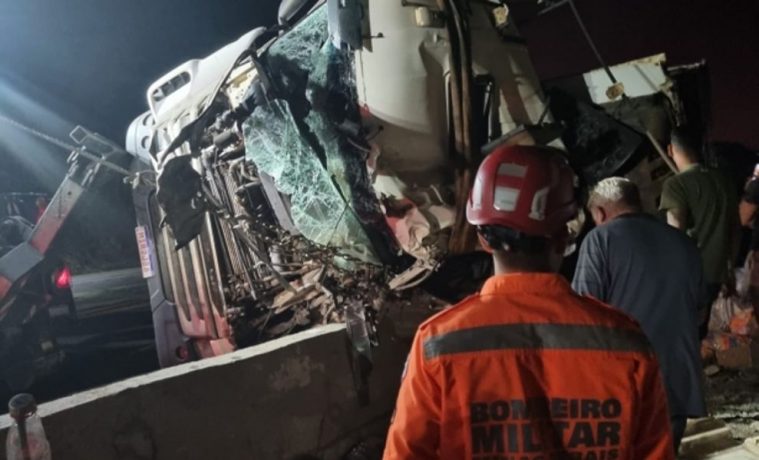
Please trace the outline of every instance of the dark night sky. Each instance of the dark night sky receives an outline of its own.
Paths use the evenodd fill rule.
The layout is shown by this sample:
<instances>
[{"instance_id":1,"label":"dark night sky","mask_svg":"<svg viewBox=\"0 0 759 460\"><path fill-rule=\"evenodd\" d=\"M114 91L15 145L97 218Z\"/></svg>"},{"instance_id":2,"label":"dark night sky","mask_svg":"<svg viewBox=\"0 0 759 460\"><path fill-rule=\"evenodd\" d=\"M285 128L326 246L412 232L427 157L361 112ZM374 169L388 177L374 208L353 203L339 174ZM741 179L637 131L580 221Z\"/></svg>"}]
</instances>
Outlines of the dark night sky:
<instances>
[{"instance_id":1,"label":"dark night sky","mask_svg":"<svg viewBox=\"0 0 759 460\"><path fill-rule=\"evenodd\" d=\"M122 144L129 121L146 110L145 90L159 76L187 59L201 57L257 26L274 23L277 0L0 0L0 111L63 138L74 124L80 123ZM674 64L708 58L712 71L715 139L734 140L759 148L759 131L756 127L759 87L759 3L755 0L731 0L723 3L710 0L576 0L606 60L615 63L665 50ZM598 66L565 7L522 26L541 77L548 78L585 71ZM17 173L18 165L51 191L60 180L65 152L45 146L0 126L0 190L31 188L31 180Z\"/></svg>"},{"instance_id":2,"label":"dark night sky","mask_svg":"<svg viewBox=\"0 0 759 460\"><path fill-rule=\"evenodd\" d=\"M145 94L150 83L185 60L204 56L259 25L274 24L277 1L269 0L0 0L0 112L63 138L75 124L81 124L122 144L129 122L146 109ZM0 190L29 188L28 179L17 184L16 166L20 166L50 190L54 190L60 180L66 152L47 146L0 125Z\"/></svg>"},{"instance_id":3,"label":"dark night sky","mask_svg":"<svg viewBox=\"0 0 759 460\"><path fill-rule=\"evenodd\" d=\"M732 0L726 1L698 0L576 0L580 12L602 55L609 63L618 63L665 51L671 64L686 64L706 59L709 67L712 90L712 140L740 142L754 149L759 149L759 0ZM543 79L579 73L599 66L566 5L520 27L527 40L538 72Z\"/></svg>"}]
</instances>

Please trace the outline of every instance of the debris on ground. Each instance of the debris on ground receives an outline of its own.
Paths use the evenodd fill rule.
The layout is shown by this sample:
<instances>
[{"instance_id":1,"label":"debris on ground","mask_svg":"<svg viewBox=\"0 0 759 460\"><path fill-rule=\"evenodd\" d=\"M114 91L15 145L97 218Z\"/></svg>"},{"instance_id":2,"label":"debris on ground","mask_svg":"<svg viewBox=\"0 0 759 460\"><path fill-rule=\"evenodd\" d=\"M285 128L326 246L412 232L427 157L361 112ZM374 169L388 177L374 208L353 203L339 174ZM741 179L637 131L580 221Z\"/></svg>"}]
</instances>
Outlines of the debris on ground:
<instances>
[{"instance_id":1,"label":"debris on ground","mask_svg":"<svg viewBox=\"0 0 759 460\"><path fill-rule=\"evenodd\" d=\"M706 381L706 396L710 417L701 419L689 420L679 453L678 458L682 460L730 459L734 460L741 459L757 458L759 443L759 375L758 368L739 370L722 370L717 374L708 377Z\"/></svg>"},{"instance_id":2,"label":"debris on ground","mask_svg":"<svg viewBox=\"0 0 759 460\"><path fill-rule=\"evenodd\" d=\"M712 417L725 422L729 427L733 437L740 440L759 435L759 381L759 368L740 370L724 370L715 376L708 378L706 383L707 395L707 406Z\"/></svg>"},{"instance_id":3,"label":"debris on ground","mask_svg":"<svg viewBox=\"0 0 759 460\"><path fill-rule=\"evenodd\" d=\"M739 269L736 273L737 291L734 295L721 294L713 304L708 336L702 343L702 356L707 364L705 368L707 406L711 418L689 422L690 439L687 432L683 441L682 458L705 458L697 452L721 452L717 458L732 454L731 449L752 451L744 443L751 443L753 437L759 436L759 359L759 328L748 292L748 280L745 271Z\"/></svg>"},{"instance_id":4,"label":"debris on ground","mask_svg":"<svg viewBox=\"0 0 759 460\"><path fill-rule=\"evenodd\" d=\"M703 418L701 419L689 420L686 429L678 454L679 460L702 460L707 458L711 458L711 454L727 450L731 450L740 445L739 441L733 439L729 428L723 421L712 418Z\"/></svg>"},{"instance_id":5,"label":"debris on ground","mask_svg":"<svg viewBox=\"0 0 759 460\"><path fill-rule=\"evenodd\" d=\"M712 306L712 312L709 323L709 333L702 343L702 358L707 362L715 361L721 367L732 369L744 369L757 366L759 359L759 328L752 305L745 286L741 286L736 294L732 295L721 294ZM739 270L736 277L745 278Z\"/></svg>"},{"instance_id":6,"label":"debris on ground","mask_svg":"<svg viewBox=\"0 0 759 460\"><path fill-rule=\"evenodd\" d=\"M718 365L712 364L704 368L704 373L707 377L711 377L717 374L721 371L721 369Z\"/></svg>"}]
</instances>

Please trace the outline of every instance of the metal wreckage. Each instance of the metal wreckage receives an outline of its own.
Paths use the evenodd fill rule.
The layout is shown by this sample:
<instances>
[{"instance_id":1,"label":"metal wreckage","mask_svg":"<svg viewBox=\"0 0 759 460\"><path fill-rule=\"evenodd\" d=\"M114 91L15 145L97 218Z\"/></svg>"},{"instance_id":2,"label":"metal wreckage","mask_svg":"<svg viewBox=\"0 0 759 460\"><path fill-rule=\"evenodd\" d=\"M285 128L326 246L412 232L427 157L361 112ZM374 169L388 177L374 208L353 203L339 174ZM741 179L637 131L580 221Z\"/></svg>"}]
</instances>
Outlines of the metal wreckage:
<instances>
[{"instance_id":1,"label":"metal wreckage","mask_svg":"<svg viewBox=\"0 0 759 460\"><path fill-rule=\"evenodd\" d=\"M663 55L590 74L548 85L545 93L534 71L525 45L504 2L483 0L357 0L285 1L280 5L278 26L256 29L204 59L186 62L157 81L148 90L149 111L134 120L127 137L127 150L137 156L135 198L143 273L150 287L159 358L163 366L222 353L324 323L345 321L357 351L368 359L377 322L393 308L412 306L434 309L474 291L490 271L488 256L477 252L475 232L466 224L463 210L475 169L487 151L502 143L534 143L564 146L587 183L618 172L635 174L652 198L668 169L653 147L661 142L668 125L697 111L677 96L675 76L702 72L702 65L668 74Z\"/></svg>"}]
</instances>

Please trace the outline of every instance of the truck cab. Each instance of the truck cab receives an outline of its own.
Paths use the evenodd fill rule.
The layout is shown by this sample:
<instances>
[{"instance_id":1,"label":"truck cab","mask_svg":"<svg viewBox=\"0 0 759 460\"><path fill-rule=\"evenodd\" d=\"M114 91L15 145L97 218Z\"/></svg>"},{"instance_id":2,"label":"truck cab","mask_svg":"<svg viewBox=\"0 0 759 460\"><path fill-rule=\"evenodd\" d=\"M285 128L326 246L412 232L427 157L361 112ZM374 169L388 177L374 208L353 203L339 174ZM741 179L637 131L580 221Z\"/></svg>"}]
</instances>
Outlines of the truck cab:
<instances>
[{"instance_id":1,"label":"truck cab","mask_svg":"<svg viewBox=\"0 0 759 460\"><path fill-rule=\"evenodd\" d=\"M667 124L675 121L677 105L652 122L631 123L610 106L628 99L609 91L607 110L592 95L607 94L599 76L586 80L587 94L547 99L513 19L503 1L471 0L465 12L451 11L452 3L425 0L417 2L305 0L281 2L279 25L253 30L208 57L185 62L152 84L146 93L149 109L130 125L126 149L141 159L145 179L133 192L138 216L137 234L144 276L149 284L161 365L214 356L320 324L345 321L356 348L369 355L376 321L383 316L383 306L427 295L430 305L457 300L446 294L472 292L488 274L487 260L463 214L475 169L491 149L502 144L542 144L563 148L587 182L639 167L663 170L654 146L663 143ZM666 79L653 92L662 93L668 81L660 58L649 61L651 74Z\"/></svg>"}]
</instances>

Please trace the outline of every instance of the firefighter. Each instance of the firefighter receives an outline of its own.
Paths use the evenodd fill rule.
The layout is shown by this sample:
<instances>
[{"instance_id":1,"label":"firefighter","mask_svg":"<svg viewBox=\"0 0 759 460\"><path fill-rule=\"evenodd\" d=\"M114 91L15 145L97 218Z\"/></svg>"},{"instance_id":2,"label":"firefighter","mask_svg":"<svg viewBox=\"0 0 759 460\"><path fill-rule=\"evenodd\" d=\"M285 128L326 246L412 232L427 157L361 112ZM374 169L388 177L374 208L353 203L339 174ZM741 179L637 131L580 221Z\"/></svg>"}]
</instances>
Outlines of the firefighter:
<instances>
[{"instance_id":1,"label":"firefighter","mask_svg":"<svg viewBox=\"0 0 759 460\"><path fill-rule=\"evenodd\" d=\"M666 396L654 354L638 325L626 315L595 300L575 294L568 283L556 273L569 242L566 223L576 216L575 176L560 151L542 147L512 146L497 148L480 166L467 208L467 220L477 227L481 242L494 256L495 275L486 282L479 293L429 319L419 327L408 359L384 453L384 459L615 460L674 460Z\"/></svg>"}]
</instances>

